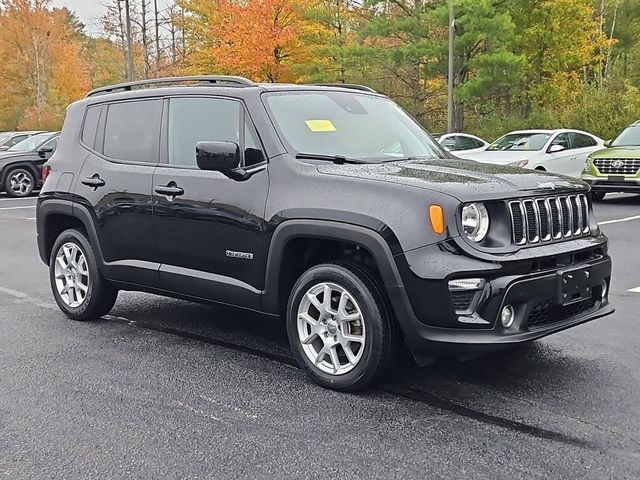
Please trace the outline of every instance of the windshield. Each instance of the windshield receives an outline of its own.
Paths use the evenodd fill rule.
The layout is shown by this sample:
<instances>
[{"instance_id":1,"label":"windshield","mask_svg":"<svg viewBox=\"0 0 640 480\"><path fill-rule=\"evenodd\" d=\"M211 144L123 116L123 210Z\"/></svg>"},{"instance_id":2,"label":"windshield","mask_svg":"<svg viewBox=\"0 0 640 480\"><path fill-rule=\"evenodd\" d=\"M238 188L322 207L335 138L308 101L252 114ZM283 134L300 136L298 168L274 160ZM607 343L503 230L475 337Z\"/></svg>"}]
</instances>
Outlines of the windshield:
<instances>
[{"instance_id":1,"label":"windshield","mask_svg":"<svg viewBox=\"0 0 640 480\"><path fill-rule=\"evenodd\" d=\"M627 128L612 142L612 146L624 147L625 146L640 146L640 126L632 126Z\"/></svg>"},{"instance_id":2,"label":"windshield","mask_svg":"<svg viewBox=\"0 0 640 480\"><path fill-rule=\"evenodd\" d=\"M43 133L41 134L34 135L16 144L7 150L9 151L14 152L21 152L34 151L42 144L52 136L52 133Z\"/></svg>"},{"instance_id":3,"label":"windshield","mask_svg":"<svg viewBox=\"0 0 640 480\"><path fill-rule=\"evenodd\" d=\"M374 163L415 157L446 158L445 154L439 145L413 120L395 103L385 98L369 95L346 92L326 91L267 93L264 97L272 119L281 138L295 153L315 154L329 156L339 156Z\"/></svg>"},{"instance_id":4,"label":"windshield","mask_svg":"<svg viewBox=\"0 0 640 480\"><path fill-rule=\"evenodd\" d=\"M544 133L512 133L504 135L494 142L487 148L487 151L537 151L542 150L545 145L550 138L550 134Z\"/></svg>"}]
</instances>

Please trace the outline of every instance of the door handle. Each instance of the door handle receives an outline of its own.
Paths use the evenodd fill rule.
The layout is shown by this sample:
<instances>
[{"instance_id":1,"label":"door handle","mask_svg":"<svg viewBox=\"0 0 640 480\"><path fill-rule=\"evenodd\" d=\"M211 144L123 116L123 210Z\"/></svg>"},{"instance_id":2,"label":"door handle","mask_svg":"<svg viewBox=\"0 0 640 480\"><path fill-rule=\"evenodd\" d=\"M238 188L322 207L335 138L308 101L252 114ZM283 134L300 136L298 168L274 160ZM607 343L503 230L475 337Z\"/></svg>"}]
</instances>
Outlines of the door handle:
<instances>
[{"instance_id":1,"label":"door handle","mask_svg":"<svg viewBox=\"0 0 640 480\"><path fill-rule=\"evenodd\" d=\"M96 189L105 185L105 181L103 179L102 180L98 174L95 174L91 177L87 177L80 180L82 184L93 188L95 192Z\"/></svg>"},{"instance_id":2,"label":"door handle","mask_svg":"<svg viewBox=\"0 0 640 480\"><path fill-rule=\"evenodd\" d=\"M167 197L173 197L180 196L184 194L184 189L178 186L173 182L172 182L165 186L156 186L154 191L158 194L163 195Z\"/></svg>"}]
</instances>

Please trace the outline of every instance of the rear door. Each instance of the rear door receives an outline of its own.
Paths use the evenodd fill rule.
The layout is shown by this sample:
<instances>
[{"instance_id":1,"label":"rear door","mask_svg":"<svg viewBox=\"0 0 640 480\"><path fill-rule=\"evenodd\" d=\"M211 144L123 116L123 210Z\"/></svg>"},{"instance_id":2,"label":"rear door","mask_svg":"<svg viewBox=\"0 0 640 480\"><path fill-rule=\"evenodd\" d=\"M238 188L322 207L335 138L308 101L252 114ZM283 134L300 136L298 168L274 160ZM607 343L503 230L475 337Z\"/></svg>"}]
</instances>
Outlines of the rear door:
<instances>
[{"instance_id":1,"label":"rear door","mask_svg":"<svg viewBox=\"0 0 640 480\"><path fill-rule=\"evenodd\" d=\"M159 265L156 261L153 227L151 188L154 171L158 162L160 130L163 102L158 99L119 102L89 107L86 114L81 139L85 160L75 187L75 191L80 203L86 207L94 218L100 248L105 264L105 274L110 279L157 287Z\"/></svg>"},{"instance_id":2,"label":"rear door","mask_svg":"<svg viewBox=\"0 0 640 480\"><path fill-rule=\"evenodd\" d=\"M165 101L168 112L163 143L167 156L155 172L153 198L155 231L158 252L162 260L160 275L163 288L175 292L210 300L258 308L263 287L266 261L266 244L264 232L264 212L269 182L265 155L255 129L241 101L223 97L176 97ZM243 155L243 166L256 172L247 181L231 180L220 172L199 170L196 164L196 144L201 141L228 141L237 143ZM162 192L167 186L179 189L180 193L174 196L166 196Z\"/></svg>"}]
</instances>

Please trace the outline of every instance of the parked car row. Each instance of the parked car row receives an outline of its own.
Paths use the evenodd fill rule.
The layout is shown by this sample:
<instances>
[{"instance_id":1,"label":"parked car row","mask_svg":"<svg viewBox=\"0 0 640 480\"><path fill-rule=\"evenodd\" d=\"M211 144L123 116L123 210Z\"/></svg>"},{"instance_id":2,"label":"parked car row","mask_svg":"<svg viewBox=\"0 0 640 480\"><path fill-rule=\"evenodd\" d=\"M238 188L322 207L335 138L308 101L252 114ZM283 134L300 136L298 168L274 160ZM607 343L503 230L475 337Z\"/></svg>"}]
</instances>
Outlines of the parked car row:
<instances>
[{"instance_id":1,"label":"parked car row","mask_svg":"<svg viewBox=\"0 0 640 480\"><path fill-rule=\"evenodd\" d=\"M612 142L607 142L592 134L583 131L567 129L545 130L527 130L510 132L490 144L480 138L468 134L452 133L435 137L443 147L455 156L480 162L519 167L562 174L574 177L580 177L592 186L593 198L601 201L607 192L625 192L640 193L640 121L629 126Z\"/></svg>"},{"instance_id":2,"label":"parked car row","mask_svg":"<svg viewBox=\"0 0 640 480\"><path fill-rule=\"evenodd\" d=\"M57 147L59 132L7 132L0 134L0 143L4 141L4 146L11 145L4 150L0 152L0 190L12 197L24 197L29 195L43 184L42 167L55 151ZM20 142L14 143L15 138L22 138ZM0 151L4 147L0 146Z\"/></svg>"}]
</instances>

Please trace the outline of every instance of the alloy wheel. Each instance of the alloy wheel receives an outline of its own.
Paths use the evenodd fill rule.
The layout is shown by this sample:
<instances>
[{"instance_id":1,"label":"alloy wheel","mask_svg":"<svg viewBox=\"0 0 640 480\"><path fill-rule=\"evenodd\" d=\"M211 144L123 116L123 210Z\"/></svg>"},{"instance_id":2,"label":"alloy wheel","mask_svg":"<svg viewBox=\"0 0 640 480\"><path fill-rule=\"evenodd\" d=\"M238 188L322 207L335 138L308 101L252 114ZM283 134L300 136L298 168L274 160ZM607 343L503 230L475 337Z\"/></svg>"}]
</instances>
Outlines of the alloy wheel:
<instances>
[{"instance_id":1,"label":"alloy wheel","mask_svg":"<svg viewBox=\"0 0 640 480\"><path fill-rule=\"evenodd\" d=\"M87 262L84 254L77 244L70 242L66 242L60 248L56 256L54 272L56 288L59 295L63 302L69 307L76 308L82 305L86 299L89 287L89 274Z\"/></svg>"},{"instance_id":2,"label":"alloy wheel","mask_svg":"<svg viewBox=\"0 0 640 480\"><path fill-rule=\"evenodd\" d=\"M327 374L334 375L342 375L351 371L357 366L362 357L365 345L366 334L364 320L361 309L353 296L348 290L334 283L323 282L312 286L303 296L298 309L297 318L298 337L305 355L318 369Z\"/></svg>"},{"instance_id":3,"label":"alloy wheel","mask_svg":"<svg viewBox=\"0 0 640 480\"><path fill-rule=\"evenodd\" d=\"M28 193L31 189L32 181L28 174L22 171L18 171L10 177L10 187L13 192L17 195L24 195Z\"/></svg>"}]
</instances>

